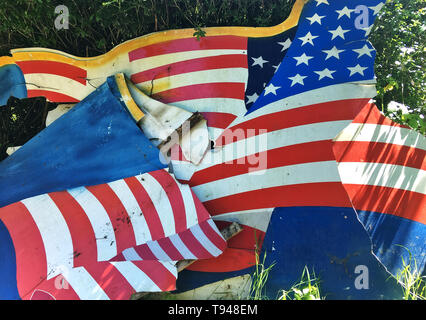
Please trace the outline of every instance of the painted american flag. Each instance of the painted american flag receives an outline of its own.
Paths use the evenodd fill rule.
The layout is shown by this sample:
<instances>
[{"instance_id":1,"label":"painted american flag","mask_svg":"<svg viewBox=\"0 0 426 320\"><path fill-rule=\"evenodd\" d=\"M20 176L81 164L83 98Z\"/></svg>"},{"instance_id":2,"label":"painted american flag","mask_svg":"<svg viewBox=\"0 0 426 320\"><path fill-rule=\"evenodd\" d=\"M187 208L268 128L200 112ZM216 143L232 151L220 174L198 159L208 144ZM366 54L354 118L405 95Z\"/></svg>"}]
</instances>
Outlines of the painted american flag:
<instances>
[{"instance_id":1,"label":"painted american flag","mask_svg":"<svg viewBox=\"0 0 426 320\"><path fill-rule=\"evenodd\" d=\"M263 87L262 91L248 91L248 111L234 120L216 141L215 147L196 168L186 162L177 160L177 177L187 180L196 194L217 221L239 221L246 226L244 233L231 240L225 253L215 260L198 262L188 268L195 271L227 272L244 269L254 264L254 246L261 243L273 210L278 207L353 207L342 185L332 148L332 139L348 125L376 94L374 70L375 51L367 39L376 17L385 2L376 0L366 0L351 4L334 1L318 1L306 3L293 39L289 42L282 62L275 65L268 62L274 54L281 53L280 45L273 51L268 51L259 57L248 54L254 79L256 71L268 68L274 75L266 84L263 79L257 88ZM357 8L363 4L369 25L358 26L355 21L362 11ZM238 261L233 261L236 255L240 256Z\"/></svg>"},{"instance_id":2,"label":"painted american flag","mask_svg":"<svg viewBox=\"0 0 426 320\"><path fill-rule=\"evenodd\" d=\"M180 184L165 169L152 172L99 185L71 189L66 191L50 193L28 198L0 209L0 221L10 234L16 258L16 278L19 295L23 299L52 297L56 299L129 299L132 293L143 291L174 291L177 274L175 263L180 260L191 259L205 259L219 256L226 246L226 242L211 219L210 215L187 185ZM14 264L10 256L8 262Z\"/></svg>"},{"instance_id":3,"label":"painted american flag","mask_svg":"<svg viewBox=\"0 0 426 320\"><path fill-rule=\"evenodd\" d=\"M346 128L334 139L333 148L342 182L361 221L372 239L374 252L393 274L396 274L410 262L412 267L417 266L419 272L425 269L426 259L425 255L426 241L425 235L426 215L426 138L408 127L400 125L383 116L374 104L368 104Z\"/></svg>"}]
</instances>

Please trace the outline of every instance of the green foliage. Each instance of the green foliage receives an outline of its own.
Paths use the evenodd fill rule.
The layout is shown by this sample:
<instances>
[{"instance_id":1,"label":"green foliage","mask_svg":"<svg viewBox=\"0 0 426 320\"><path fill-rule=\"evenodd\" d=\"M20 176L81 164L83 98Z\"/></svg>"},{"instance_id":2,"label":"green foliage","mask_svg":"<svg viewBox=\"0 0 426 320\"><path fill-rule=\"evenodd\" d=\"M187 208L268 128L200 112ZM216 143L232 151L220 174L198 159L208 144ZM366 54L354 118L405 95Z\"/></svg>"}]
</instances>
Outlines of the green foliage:
<instances>
[{"instance_id":1,"label":"green foliage","mask_svg":"<svg viewBox=\"0 0 426 320\"><path fill-rule=\"evenodd\" d=\"M306 265L303 271L302 275L298 283L294 284L289 290L282 290L280 296L277 300L321 300L322 298L320 292L320 282L319 278L315 274L315 272L310 272Z\"/></svg>"},{"instance_id":2,"label":"green foliage","mask_svg":"<svg viewBox=\"0 0 426 320\"><path fill-rule=\"evenodd\" d=\"M256 261L255 270L252 276L252 282L249 295L249 300L263 300L267 299L264 293L266 284L271 270L275 264L274 263L268 267L265 266L266 252L264 254L262 262L260 262L259 257L257 250L256 249L255 255Z\"/></svg>"},{"instance_id":3,"label":"green foliage","mask_svg":"<svg viewBox=\"0 0 426 320\"><path fill-rule=\"evenodd\" d=\"M396 278L402 287L403 294L402 299L405 300L426 300L426 276L422 276L421 272L418 268L416 260L412 258L412 254L407 248L403 247L409 252L409 260L405 261L403 257L402 258L403 267L396 276Z\"/></svg>"},{"instance_id":4,"label":"green foliage","mask_svg":"<svg viewBox=\"0 0 426 320\"><path fill-rule=\"evenodd\" d=\"M426 2L422 0L388 0L381 12L375 27L370 36L371 41L377 51L376 68L378 94L377 99L377 104L387 116L398 122L409 126L425 134L426 130L426 123L424 117L426 113L426 75L425 71L426 55L426 40L425 36L426 26ZM393 101L403 104L409 109L404 112L402 110L394 111L388 110L388 104Z\"/></svg>"}]
</instances>

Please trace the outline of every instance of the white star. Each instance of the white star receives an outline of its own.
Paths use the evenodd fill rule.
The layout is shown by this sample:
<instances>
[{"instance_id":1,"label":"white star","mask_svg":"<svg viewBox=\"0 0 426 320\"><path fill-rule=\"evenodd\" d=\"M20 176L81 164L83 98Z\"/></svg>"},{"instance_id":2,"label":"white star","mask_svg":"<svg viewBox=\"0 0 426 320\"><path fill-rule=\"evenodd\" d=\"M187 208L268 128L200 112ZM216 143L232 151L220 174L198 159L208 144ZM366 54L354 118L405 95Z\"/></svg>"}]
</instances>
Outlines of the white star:
<instances>
[{"instance_id":1,"label":"white star","mask_svg":"<svg viewBox=\"0 0 426 320\"><path fill-rule=\"evenodd\" d=\"M341 10L337 10L335 11L339 14L338 19L338 20L344 16L345 14L349 19L351 15L351 13L355 11L354 9L348 9L348 7L346 6Z\"/></svg>"},{"instance_id":2,"label":"white star","mask_svg":"<svg viewBox=\"0 0 426 320\"><path fill-rule=\"evenodd\" d=\"M304 52L301 56L297 57L293 57L297 62L296 66L297 66L302 63L307 64L305 65L309 65L309 60L313 58L313 56L307 56Z\"/></svg>"},{"instance_id":3,"label":"white star","mask_svg":"<svg viewBox=\"0 0 426 320\"><path fill-rule=\"evenodd\" d=\"M310 44L314 46L313 40L316 38L318 38L318 36L314 36L309 32L303 37L299 37L299 39L303 42L301 46L302 46L309 42Z\"/></svg>"},{"instance_id":4,"label":"white star","mask_svg":"<svg viewBox=\"0 0 426 320\"><path fill-rule=\"evenodd\" d=\"M370 48L366 45L363 46L365 47L358 49L353 49L353 51L359 54L358 57L359 58L363 56L364 55L369 55L367 56L372 57L371 51L372 52L376 51L373 49L368 49Z\"/></svg>"},{"instance_id":5,"label":"white star","mask_svg":"<svg viewBox=\"0 0 426 320\"><path fill-rule=\"evenodd\" d=\"M321 19L322 19L326 16L320 16L316 13L311 17L307 17L307 18L310 22L311 25L316 22L320 24L320 25L322 24Z\"/></svg>"},{"instance_id":6,"label":"white star","mask_svg":"<svg viewBox=\"0 0 426 320\"><path fill-rule=\"evenodd\" d=\"M282 46L281 52L282 52L288 49L291 45L292 42L289 37L285 42L278 42L278 44Z\"/></svg>"},{"instance_id":7,"label":"white star","mask_svg":"<svg viewBox=\"0 0 426 320\"><path fill-rule=\"evenodd\" d=\"M277 66L271 66L275 69L274 73L276 73L281 64L280 62Z\"/></svg>"},{"instance_id":8,"label":"white star","mask_svg":"<svg viewBox=\"0 0 426 320\"><path fill-rule=\"evenodd\" d=\"M324 59L327 60L332 57L334 57L338 59L340 59L340 53L344 52L346 50L340 50L336 48L336 46L335 45L332 49L328 50L321 50L326 53L327 53L327 57Z\"/></svg>"},{"instance_id":9,"label":"white star","mask_svg":"<svg viewBox=\"0 0 426 320\"><path fill-rule=\"evenodd\" d=\"M325 4L329 5L328 0L314 0L317 2L317 6L319 6L321 4Z\"/></svg>"},{"instance_id":10,"label":"white star","mask_svg":"<svg viewBox=\"0 0 426 320\"><path fill-rule=\"evenodd\" d=\"M319 75L319 80L323 79L324 77L328 77L332 79L334 79L332 75L332 74L336 72L337 71L328 70L330 69L326 68L322 71L313 71Z\"/></svg>"},{"instance_id":11,"label":"white star","mask_svg":"<svg viewBox=\"0 0 426 320\"><path fill-rule=\"evenodd\" d=\"M292 81L291 87L298 83L299 84L304 85L304 81L303 80L308 77L304 76L299 75L301 74L297 74L297 75L293 77L289 77L290 81L291 79Z\"/></svg>"},{"instance_id":12,"label":"white star","mask_svg":"<svg viewBox=\"0 0 426 320\"><path fill-rule=\"evenodd\" d=\"M256 94L258 93L254 93L254 94L250 96L248 94L247 97L248 99L247 104L252 103L253 103L260 97Z\"/></svg>"},{"instance_id":13,"label":"white star","mask_svg":"<svg viewBox=\"0 0 426 320\"><path fill-rule=\"evenodd\" d=\"M365 31L365 37L369 36L371 32L373 27L374 27L374 24L366 28L363 28L361 29Z\"/></svg>"},{"instance_id":14,"label":"white star","mask_svg":"<svg viewBox=\"0 0 426 320\"><path fill-rule=\"evenodd\" d=\"M339 26L336 30L329 31L331 34L332 32L332 38L331 40L335 39L338 35L339 36L343 39L345 39L344 34L350 31L351 30L345 30L341 28L343 27Z\"/></svg>"},{"instance_id":15,"label":"white star","mask_svg":"<svg viewBox=\"0 0 426 320\"><path fill-rule=\"evenodd\" d=\"M374 11L373 15L377 15L383 7L384 5L384 3L379 3L378 5L373 7L369 7L370 9Z\"/></svg>"},{"instance_id":16,"label":"white star","mask_svg":"<svg viewBox=\"0 0 426 320\"><path fill-rule=\"evenodd\" d=\"M275 87L272 83L270 84L265 88L265 92L264 94L265 96L270 93L274 93L272 94L276 95L276 90L282 88L280 87Z\"/></svg>"},{"instance_id":17,"label":"white star","mask_svg":"<svg viewBox=\"0 0 426 320\"><path fill-rule=\"evenodd\" d=\"M369 68L365 67L363 67L358 64L357 66L353 67L348 67L348 68L350 71L350 76L354 75L354 74L358 73L363 76L364 76L364 71Z\"/></svg>"},{"instance_id":18,"label":"white star","mask_svg":"<svg viewBox=\"0 0 426 320\"><path fill-rule=\"evenodd\" d=\"M269 62L265 60L264 61L262 56L261 56L257 58L253 58L252 56L253 61L254 59L254 64L253 62L252 66L258 65L262 68L263 68L263 64Z\"/></svg>"}]
</instances>

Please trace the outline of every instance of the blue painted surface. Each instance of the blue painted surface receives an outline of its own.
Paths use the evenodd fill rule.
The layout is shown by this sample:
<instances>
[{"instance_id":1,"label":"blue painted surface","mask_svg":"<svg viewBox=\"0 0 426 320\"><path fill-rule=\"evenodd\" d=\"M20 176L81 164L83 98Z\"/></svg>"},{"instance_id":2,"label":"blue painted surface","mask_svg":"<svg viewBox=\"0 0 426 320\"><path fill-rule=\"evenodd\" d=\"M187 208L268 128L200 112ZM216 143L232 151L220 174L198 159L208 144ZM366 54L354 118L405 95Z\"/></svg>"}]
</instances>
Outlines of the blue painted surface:
<instances>
[{"instance_id":1,"label":"blue painted surface","mask_svg":"<svg viewBox=\"0 0 426 320\"><path fill-rule=\"evenodd\" d=\"M264 241L260 258L266 253L265 266L275 265L272 269L266 287L266 293L269 299L276 299L280 290L289 288L300 280L304 267L308 266L321 280L321 293L328 299L396 299L401 298L401 289L396 282L378 261L371 252L371 243L365 230L359 222L353 209L349 208L314 207L293 207L291 208L278 208L274 210ZM249 269L227 273L211 273L184 271L180 273L177 283L178 292L189 290L205 284L247 273L252 274L254 269ZM368 289L357 289L354 284L357 277L365 274L355 273L356 266L366 266L368 270Z\"/></svg>"},{"instance_id":2,"label":"blue painted surface","mask_svg":"<svg viewBox=\"0 0 426 320\"><path fill-rule=\"evenodd\" d=\"M294 39L279 67L275 74L265 87L272 85L277 88L274 93L265 90L253 105L251 105L247 113L250 113L271 103L300 93L332 85L356 81L371 80L375 79L374 68L375 50L369 42L366 32L359 23L361 12L352 11L349 15L345 14L339 15L337 11L342 9L346 6L352 10L358 7L367 9L367 15L364 19L364 23L368 21L368 27L372 26L377 16L372 9L384 0L361 0L351 3L337 0L319 3L312 1L308 2L303 9ZM369 55L365 54L360 56L355 50L363 48L365 45L371 50ZM340 54L329 55L323 50L330 50L335 47L340 50ZM359 65L365 69L361 72L351 73L349 69ZM333 71L331 76L320 77L318 73L326 70ZM292 81L296 75L303 77L303 82ZM310 57L307 62L302 62L304 55ZM343 37L338 35L340 28L344 30Z\"/></svg>"},{"instance_id":3,"label":"blue painted surface","mask_svg":"<svg viewBox=\"0 0 426 320\"><path fill-rule=\"evenodd\" d=\"M372 240L374 253L387 267L392 274L396 274L404 267L403 260L407 265L411 261L412 266L416 265L420 272L425 272L426 256L426 226L421 223L392 215L366 211L358 211L359 218L365 227Z\"/></svg>"},{"instance_id":4,"label":"blue painted surface","mask_svg":"<svg viewBox=\"0 0 426 320\"><path fill-rule=\"evenodd\" d=\"M22 72L18 66L13 64L0 67L0 106L6 105L8 99L12 96L19 98L27 98L27 91L24 77Z\"/></svg>"},{"instance_id":5,"label":"blue painted surface","mask_svg":"<svg viewBox=\"0 0 426 320\"><path fill-rule=\"evenodd\" d=\"M144 135L117 97L118 92L114 78L110 77L105 83L76 106L29 141L21 148L9 157L0 163L0 207L36 195L83 186L96 185L168 167L160 161L160 152Z\"/></svg>"},{"instance_id":6,"label":"blue painted surface","mask_svg":"<svg viewBox=\"0 0 426 320\"><path fill-rule=\"evenodd\" d=\"M17 287L16 274L16 258L15 251L12 240L8 231L4 224L0 219L0 287L0 300L15 300L20 299Z\"/></svg>"}]
</instances>

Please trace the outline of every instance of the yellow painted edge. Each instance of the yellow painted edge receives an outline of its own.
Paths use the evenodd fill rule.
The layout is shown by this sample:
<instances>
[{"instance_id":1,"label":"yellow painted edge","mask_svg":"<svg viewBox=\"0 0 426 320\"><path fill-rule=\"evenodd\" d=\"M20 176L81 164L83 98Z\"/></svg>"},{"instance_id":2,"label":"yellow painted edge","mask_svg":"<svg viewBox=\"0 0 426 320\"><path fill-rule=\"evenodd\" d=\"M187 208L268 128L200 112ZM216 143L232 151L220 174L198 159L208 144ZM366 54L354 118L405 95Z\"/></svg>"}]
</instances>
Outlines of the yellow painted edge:
<instances>
[{"instance_id":1,"label":"yellow painted edge","mask_svg":"<svg viewBox=\"0 0 426 320\"><path fill-rule=\"evenodd\" d=\"M143 118L144 114L137 105L131 95L127 85L125 77L123 73L117 73L115 76L115 80L120 93L127 108L132 116L135 120L137 122L138 122Z\"/></svg>"},{"instance_id":2,"label":"yellow painted edge","mask_svg":"<svg viewBox=\"0 0 426 320\"><path fill-rule=\"evenodd\" d=\"M11 50L15 61L36 60L47 60L67 63L73 65L86 69L107 63L123 53L127 53L140 47L142 42L145 46L173 40L193 37L194 29L178 29L153 33L129 40L115 47L108 52L102 55L87 58L74 56L61 51L43 48L29 48L15 49ZM212 27L203 29L208 36L230 35L248 37L267 37L276 35L294 27L297 26L303 8L307 0L296 0L289 17L282 23L278 25L270 27Z\"/></svg>"}]
</instances>

